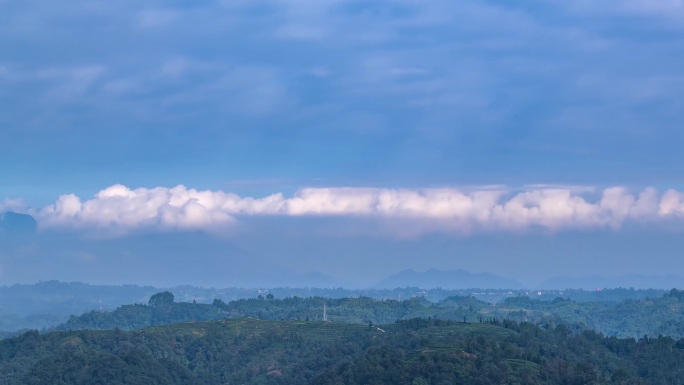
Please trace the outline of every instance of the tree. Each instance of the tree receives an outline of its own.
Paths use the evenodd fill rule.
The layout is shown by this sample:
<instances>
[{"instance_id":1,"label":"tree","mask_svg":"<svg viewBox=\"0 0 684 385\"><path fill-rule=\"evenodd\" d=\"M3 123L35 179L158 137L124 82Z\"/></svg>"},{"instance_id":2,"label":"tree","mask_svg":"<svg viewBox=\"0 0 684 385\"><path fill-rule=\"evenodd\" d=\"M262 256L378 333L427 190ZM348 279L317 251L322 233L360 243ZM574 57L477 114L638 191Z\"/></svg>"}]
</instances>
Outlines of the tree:
<instances>
[{"instance_id":1,"label":"tree","mask_svg":"<svg viewBox=\"0 0 684 385\"><path fill-rule=\"evenodd\" d=\"M148 304L153 307L160 307L167 306L171 305L174 301L174 295L168 291L157 293L151 296Z\"/></svg>"}]
</instances>

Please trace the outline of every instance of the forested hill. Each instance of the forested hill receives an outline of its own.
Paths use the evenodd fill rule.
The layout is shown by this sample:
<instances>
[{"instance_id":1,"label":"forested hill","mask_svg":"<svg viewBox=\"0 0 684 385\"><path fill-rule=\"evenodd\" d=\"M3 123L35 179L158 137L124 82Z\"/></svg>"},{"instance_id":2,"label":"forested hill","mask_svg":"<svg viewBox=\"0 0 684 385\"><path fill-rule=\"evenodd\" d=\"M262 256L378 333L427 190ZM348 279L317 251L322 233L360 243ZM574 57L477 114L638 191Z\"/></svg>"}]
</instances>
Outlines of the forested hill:
<instances>
[{"instance_id":1,"label":"forested hill","mask_svg":"<svg viewBox=\"0 0 684 385\"><path fill-rule=\"evenodd\" d=\"M77 331L40 334L34 331L0 342L0 383L8 385L55 384L207 384L423 384L467 383L474 384L684 384L684 340L677 341L665 337L641 340L606 338L592 332L574 335L564 326L544 329L528 323L519 324L512 321L485 323L466 323L428 319L411 319L383 326L309 321L271 321L252 319L232 319L221 321L183 323L134 331Z\"/></svg>"},{"instance_id":2,"label":"forested hill","mask_svg":"<svg viewBox=\"0 0 684 385\"><path fill-rule=\"evenodd\" d=\"M609 336L626 337L631 337L667 335L676 338L684 337L684 291L673 289L661 297L638 299L628 299L617 303L599 302L576 302L559 298L553 301L537 301L524 297L510 298L498 305L485 307L481 310L482 314L520 321L527 321L535 323L542 323L552 319L557 319L580 328L593 329Z\"/></svg>"},{"instance_id":3,"label":"forested hill","mask_svg":"<svg viewBox=\"0 0 684 385\"><path fill-rule=\"evenodd\" d=\"M94 285L75 282L70 283L54 281L47 281L29 285L0 286L0 336L20 330L29 329L47 329L68 321L69 315L77 315L96 309L100 311L112 311L121 306L134 303L146 303L150 296L165 289L127 285L120 286ZM576 290L549 290L537 291L504 289L468 289L448 290L443 288L423 289L416 287L403 287L391 289L291 288L250 289L246 288L225 288L219 289L194 287L185 285L167 289L175 295L177 301L211 304L214 299L220 299L225 302L241 299L255 299L260 293L264 296L272 295L276 298L302 297L347 298L367 297L379 300L384 299L401 300L419 296L436 303L453 296L470 296L491 304L503 302L507 298L512 298L529 296L536 300L551 301L558 297L569 299L578 302L602 302L615 303L629 299L637 300L660 297L666 292L657 289L639 290L619 288L596 291Z\"/></svg>"},{"instance_id":4,"label":"forested hill","mask_svg":"<svg viewBox=\"0 0 684 385\"><path fill-rule=\"evenodd\" d=\"M471 297L451 297L437 303L430 302L420 297L402 301L392 300L376 300L369 298L341 298L335 299L316 297L303 298L299 297L277 299L272 296L226 302L215 300L212 305L175 302L171 301L160 306L134 305L123 306L112 312L92 311L77 317L73 316L65 323L49 330L114 329L131 330L186 321L200 321L247 317L268 320L285 320L314 321L323 319L323 307L325 303L327 319L333 322L387 324L399 319L426 317L472 322L490 318L506 319L537 324L554 324L565 323L575 330L595 330L609 336L626 337L635 337L664 335L679 338L684 337L684 293L674 289L664 296L616 303L596 302L576 302L560 298L553 301L532 300L527 297L514 297L496 305L480 301Z\"/></svg>"},{"instance_id":5,"label":"forested hill","mask_svg":"<svg viewBox=\"0 0 684 385\"><path fill-rule=\"evenodd\" d=\"M48 330L56 331L80 330L84 329L101 330L115 329L130 330L189 321L201 321L248 317L267 320L293 320L308 321L323 320L325 303L327 319L334 322L365 324L369 322L380 323L390 323L400 319L435 316L438 312L433 304L421 298L415 298L403 301L387 300L375 300L368 298L350 298L328 299L319 297L274 299L270 297L264 298L236 300L226 303L220 300L215 300L212 305L173 302L155 306L137 304L123 306L112 312L91 311L80 316L72 316L67 322ZM464 316L471 321L477 320L478 314L473 310L457 307L450 313L440 312L447 318L462 320ZM468 299L472 303L485 304L474 299Z\"/></svg>"},{"instance_id":6,"label":"forested hill","mask_svg":"<svg viewBox=\"0 0 684 385\"><path fill-rule=\"evenodd\" d=\"M509 297L530 296L542 300L552 300L557 297L567 298L579 302L618 302L629 298L636 299L661 296L665 291L661 290L608 289L599 291L573 290L548 290L538 291L502 289L469 289L449 290L442 288L429 289L414 287L401 287L390 289L294 288L271 288L267 290L252 288L223 288L219 289L194 287L185 285L165 289L146 286L126 285L121 286L105 285L93 285L76 282L45 281L36 284L22 285L0 286L0 331L10 332L22 329L40 329L54 326L66 321L70 315L76 315L96 309L100 310L111 311L122 305L144 302L153 294L165 290L173 292L178 301L205 303L209 304L216 298L227 302L239 299L255 298L260 294L272 294L277 298L296 297L323 297L327 298L368 297L376 299L406 299L418 295L432 302L438 302L452 296L473 296L486 302L498 303Z\"/></svg>"}]
</instances>

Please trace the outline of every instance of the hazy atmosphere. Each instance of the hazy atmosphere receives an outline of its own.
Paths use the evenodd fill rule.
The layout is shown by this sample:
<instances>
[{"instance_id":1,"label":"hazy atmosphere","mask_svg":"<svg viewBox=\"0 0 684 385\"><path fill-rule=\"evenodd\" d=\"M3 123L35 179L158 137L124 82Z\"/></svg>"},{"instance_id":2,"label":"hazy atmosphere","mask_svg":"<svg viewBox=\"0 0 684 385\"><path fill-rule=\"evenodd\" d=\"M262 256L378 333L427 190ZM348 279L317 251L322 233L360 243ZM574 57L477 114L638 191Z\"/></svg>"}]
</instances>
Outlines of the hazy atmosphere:
<instances>
[{"instance_id":1,"label":"hazy atmosphere","mask_svg":"<svg viewBox=\"0 0 684 385\"><path fill-rule=\"evenodd\" d=\"M394 1L88 1L51 3L0 1L0 46L0 285L57 279L102 284L196 285L209 287L314 286L369 287L400 271L434 269L492 273L534 288L555 277L613 277L623 287L644 278L684 283L684 190L684 129L684 3L680 1Z\"/></svg>"}]
</instances>

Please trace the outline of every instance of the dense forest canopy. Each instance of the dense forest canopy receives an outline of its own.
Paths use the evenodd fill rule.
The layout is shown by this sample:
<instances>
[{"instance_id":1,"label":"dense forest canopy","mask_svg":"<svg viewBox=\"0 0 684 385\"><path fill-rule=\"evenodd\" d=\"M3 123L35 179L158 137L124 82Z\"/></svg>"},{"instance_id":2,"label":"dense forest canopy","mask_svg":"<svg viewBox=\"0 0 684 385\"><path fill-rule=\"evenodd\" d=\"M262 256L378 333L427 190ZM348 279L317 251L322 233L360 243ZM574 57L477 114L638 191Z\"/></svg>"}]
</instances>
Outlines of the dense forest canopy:
<instances>
[{"instance_id":1,"label":"dense forest canopy","mask_svg":"<svg viewBox=\"0 0 684 385\"><path fill-rule=\"evenodd\" d=\"M484 384L684 384L684 341L665 337L633 339L620 339L589 331L574 333L564 325L538 327L529 323L492 319L471 323L425 318L414 318L385 325L339 323L315 321L270 321L246 318L228 320L182 323L127 332L122 330L56 332L44 334L29 331L17 337L0 341L0 384L207 384L445 384L449 383Z\"/></svg>"},{"instance_id":2,"label":"dense forest canopy","mask_svg":"<svg viewBox=\"0 0 684 385\"><path fill-rule=\"evenodd\" d=\"M177 302L170 290L151 294L146 304L124 305L113 311L91 311L68 319L66 323L41 332L27 331L0 341L0 384L231 384L441 384L452 383L485 384L684 384L684 292L673 289L657 297L610 302L582 302L560 297L548 302L520 295L495 304L469 296L451 296L435 303L420 295L399 301L395 299L302 297L278 298L269 292L255 298L226 301L217 298L211 303Z\"/></svg>"}]
</instances>

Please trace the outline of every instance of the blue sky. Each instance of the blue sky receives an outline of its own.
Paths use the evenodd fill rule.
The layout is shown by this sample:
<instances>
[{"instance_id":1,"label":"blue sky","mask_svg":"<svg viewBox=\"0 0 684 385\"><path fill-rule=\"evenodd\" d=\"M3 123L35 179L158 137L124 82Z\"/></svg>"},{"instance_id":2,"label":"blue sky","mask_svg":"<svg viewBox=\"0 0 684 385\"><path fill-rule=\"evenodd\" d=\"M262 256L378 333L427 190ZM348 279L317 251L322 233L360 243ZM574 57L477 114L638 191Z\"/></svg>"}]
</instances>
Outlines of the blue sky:
<instances>
[{"instance_id":1,"label":"blue sky","mask_svg":"<svg viewBox=\"0 0 684 385\"><path fill-rule=\"evenodd\" d=\"M39 224L29 243L42 245L30 253L16 245L0 249L0 279L6 282L56 278L101 281L129 245L151 236L169 239L197 232L212 245L195 263L209 266L226 258L220 249L230 243L260 261L277 261L298 271L317 270L360 285L405 268L460 268L498 273L529 281L559 274L663 274L684 266L676 254L682 239L684 140L684 2L678 0L488 1L201 1L73 1L66 3L0 1L0 211L31 213ZM33 272L36 261L61 262L46 254L46 244L68 255L89 255L87 264ZM171 256L167 251L146 250L141 258L151 265ZM578 236L591 252L590 264L571 251ZM105 243L121 248L96 268ZM68 243L49 240L67 232ZM201 274L181 279L202 284ZM188 247L201 241L188 236Z\"/></svg>"}]
</instances>

